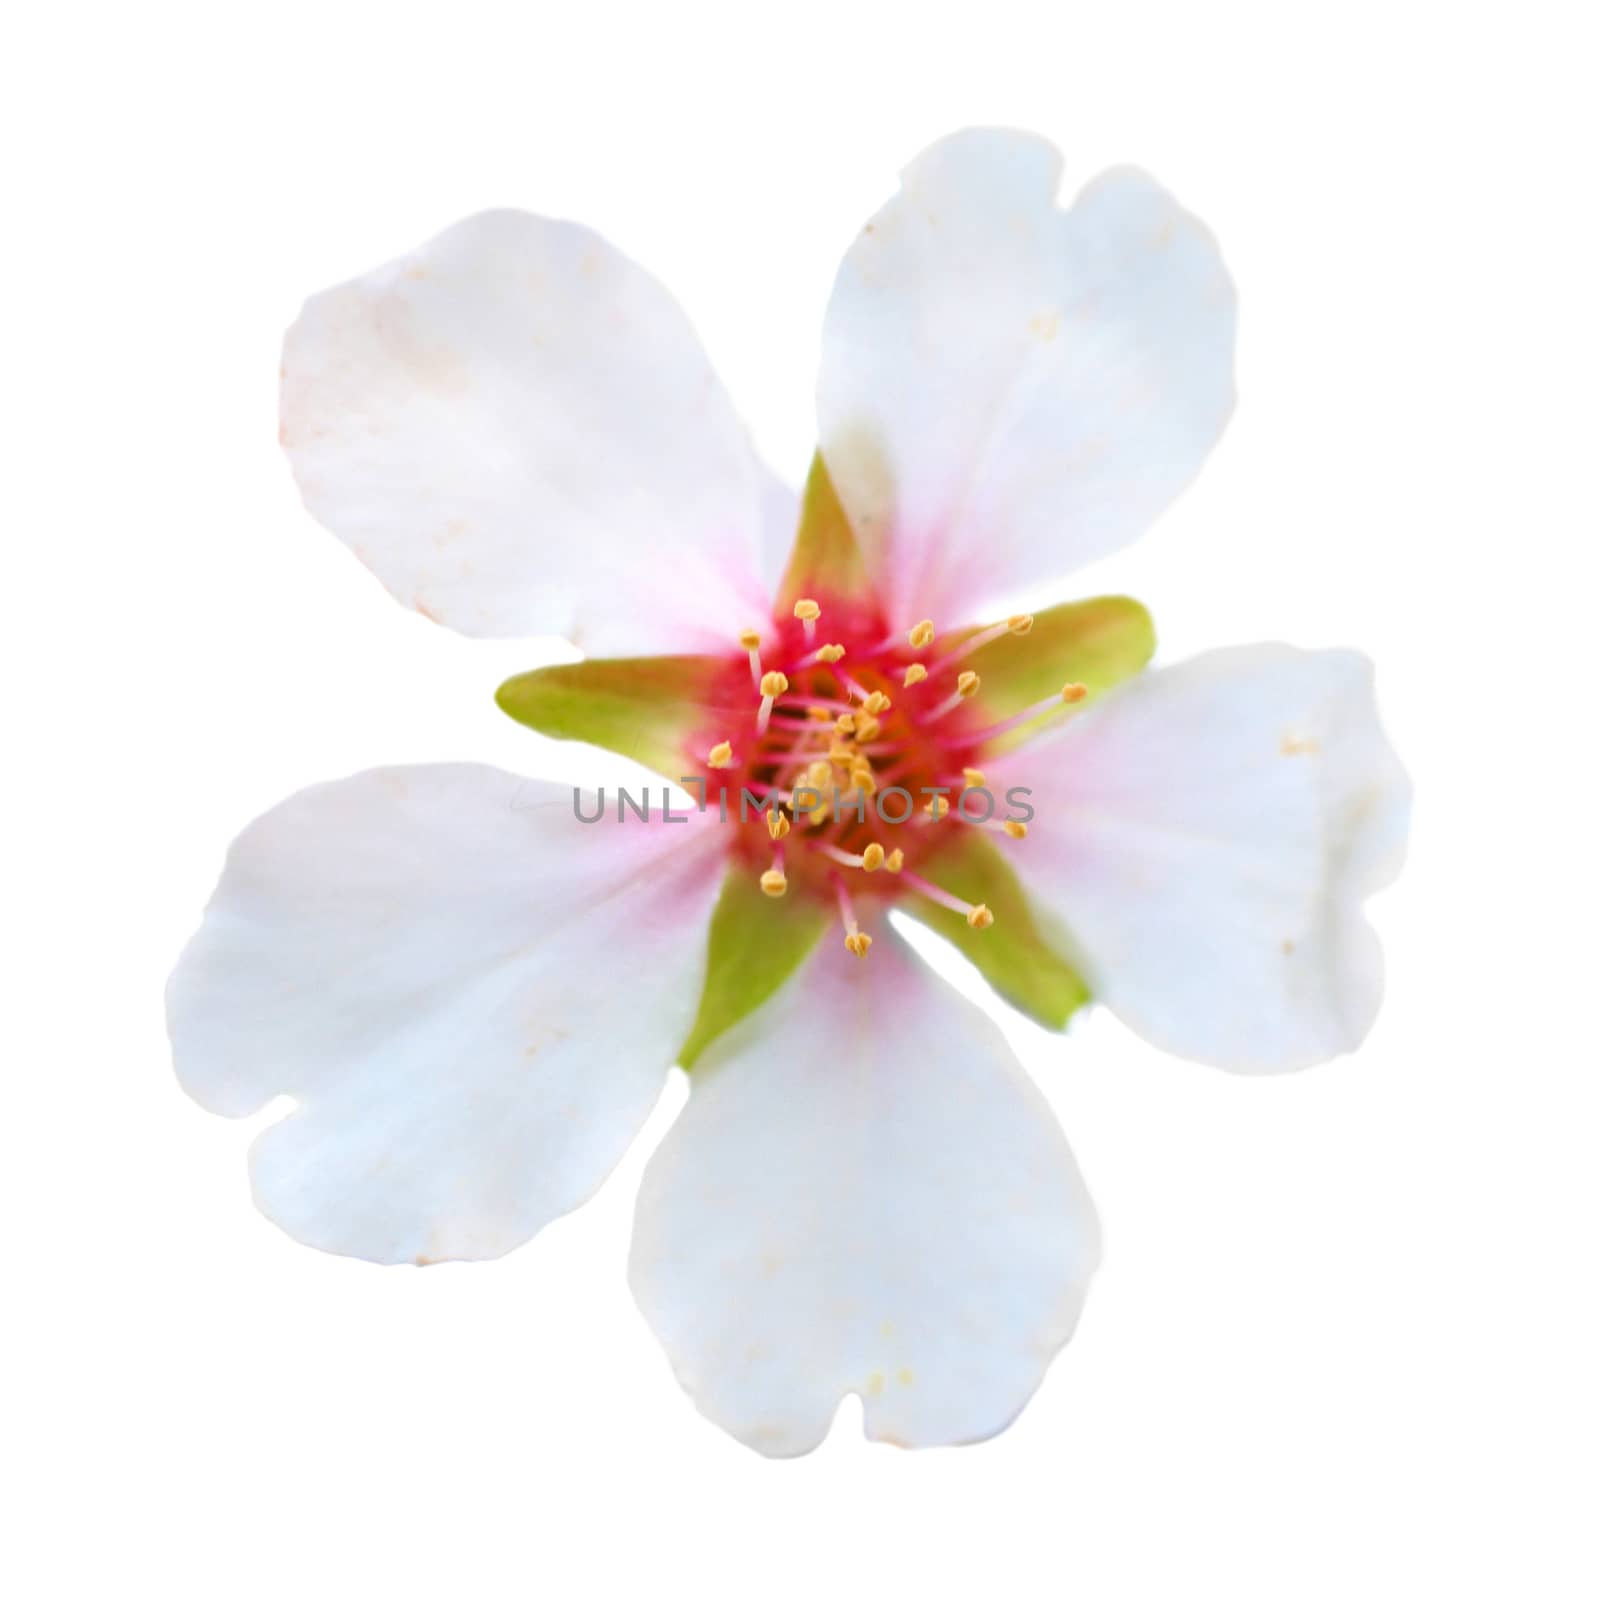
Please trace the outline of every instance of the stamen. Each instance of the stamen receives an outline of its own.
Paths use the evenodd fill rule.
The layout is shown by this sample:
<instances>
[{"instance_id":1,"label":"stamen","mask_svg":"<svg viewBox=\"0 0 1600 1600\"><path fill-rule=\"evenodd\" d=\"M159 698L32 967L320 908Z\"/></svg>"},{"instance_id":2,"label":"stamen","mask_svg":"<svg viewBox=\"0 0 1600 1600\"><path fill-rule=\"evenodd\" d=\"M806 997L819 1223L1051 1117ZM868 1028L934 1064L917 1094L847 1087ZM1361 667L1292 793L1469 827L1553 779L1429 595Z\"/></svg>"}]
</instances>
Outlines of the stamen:
<instances>
[{"instance_id":1,"label":"stamen","mask_svg":"<svg viewBox=\"0 0 1600 1600\"><path fill-rule=\"evenodd\" d=\"M847 892L841 879L835 876L834 883L842 920L846 929L845 948L860 959L864 959L872 942L870 936L861 933Z\"/></svg>"},{"instance_id":2,"label":"stamen","mask_svg":"<svg viewBox=\"0 0 1600 1600\"><path fill-rule=\"evenodd\" d=\"M988 818L971 818L958 811L959 818L966 826L998 833L1003 833L1015 841L1027 837L1028 826L1020 821Z\"/></svg>"},{"instance_id":3,"label":"stamen","mask_svg":"<svg viewBox=\"0 0 1600 1600\"><path fill-rule=\"evenodd\" d=\"M793 610L794 617L802 621L807 645L812 647L815 643L816 622L820 615L821 608L814 599L803 598L796 601Z\"/></svg>"},{"instance_id":4,"label":"stamen","mask_svg":"<svg viewBox=\"0 0 1600 1600\"><path fill-rule=\"evenodd\" d=\"M792 694L786 697L786 705L806 709L807 715L818 721L830 721L837 715L854 709L845 701L818 696L796 695Z\"/></svg>"},{"instance_id":5,"label":"stamen","mask_svg":"<svg viewBox=\"0 0 1600 1600\"><path fill-rule=\"evenodd\" d=\"M947 799L941 794L935 794L923 809L931 821L938 822L950 812L950 805Z\"/></svg>"},{"instance_id":6,"label":"stamen","mask_svg":"<svg viewBox=\"0 0 1600 1600\"><path fill-rule=\"evenodd\" d=\"M933 642L935 635L934 623L929 619L924 619L913 626L908 635L910 646L915 649L923 649Z\"/></svg>"},{"instance_id":7,"label":"stamen","mask_svg":"<svg viewBox=\"0 0 1600 1600\"><path fill-rule=\"evenodd\" d=\"M749 657L753 682L759 687L762 675L762 666L760 654L760 633L756 630L747 628L739 634L739 644L749 652Z\"/></svg>"},{"instance_id":8,"label":"stamen","mask_svg":"<svg viewBox=\"0 0 1600 1600\"><path fill-rule=\"evenodd\" d=\"M1088 695L1088 688L1081 683L1069 682L1054 696L1036 703L1011 717L989 727L960 737L960 742L970 744L983 742L1013 731L1057 710L1063 704L1073 705L1082 702Z\"/></svg>"},{"instance_id":9,"label":"stamen","mask_svg":"<svg viewBox=\"0 0 1600 1600\"><path fill-rule=\"evenodd\" d=\"M873 740L881 729L881 724L878 718L864 714L855 718L855 736L859 744L866 744Z\"/></svg>"},{"instance_id":10,"label":"stamen","mask_svg":"<svg viewBox=\"0 0 1600 1600\"><path fill-rule=\"evenodd\" d=\"M941 670L965 658L987 645L1007 635L1018 637L1026 636L1033 628L1034 618L1029 614L1018 614L980 630L967 638L935 664L935 670Z\"/></svg>"},{"instance_id":11,"label":"stamen","mask_svg":"<svg viewBox=\"0 0 1600 1600\"><path fill-rule=\"evenodd\" d=\"M835 732L841 736L850 736L856 732L856 722L853 714L847 712L839 716L834 724Z\"/></svg>"},{"instance_id":12,"label":"stamen","mask_svg":"<svg viewBox=\"0 0 1600 1600\"><path fill-rule=\"evenodd\" d=\"M780 898L786 893L787 882L780 863L762 874L759 881L761 889L769 898Z\"/></svg>"},{"instance_id":13,"label":"stamen","mask_svg":"<svg viewBox=\"0 0 1600 1600\"><path fill-rule=\"evenodd\" d=\"M922 894L936 903L964 916L971 927L981 929L991 926L994 920L993 914L985 904L967 902L912 872L903 872L903 879Z\"/></svg>"},{"instance_id":14,"label":"stamen","mask_svg":"<svg viewBox=\"0 0 1600 1600\"><path fill-rule=\"evenodd\" d=\"M834 675L852 697L865 701L870 698L870 692L848 673L841 670L836 669Z\"/></svg>"},{"instance_id":15,"label":"stamen","mask_svg":"<svg viewBox=\"0 0 1600 1600\"><path fill-rule=\"evenodd\" d=\"M724 740L713 747L707 757L707 763L710 768L717 769L724 769L733 765L733 755L731 742Z\"/></svg>"},{"instance_id":16,"label":"stamen","mask_svg":"<svg viewBox=\"0 0 1600 1600\"><path fill-rule=\"evenodd\" d=\"M889 852L884 864L889 872L898 874L902 871L904 863L904 851L898 847Z\"/></svg>"},{"instance_id":17,"label":"stamen","mask_svg":"<svg viewBox=\"0 0 1600 1600\"><path fill-rule=\"evenodd\" d=\"M876 691L867 696L864 706L865 712L870 716L876 716L890 709L892 704L889 698L881 692Z\"/></svg>"},{"instance_id":18,"label":"stamen","mask_svg":"<svg viewBox=\"0 0 1600 1600\"><path fill-rule=\"evenodd\" d=\"M903 686L909 688L925 680L928 676L928 669L919 661L906 667L903 679Z\"/></svg>"},{"instance_id":19,"label":"stamen","mask_svg":"<svg viewBox=\"0 0 1600 1600\"><path fill-rule=\"evenodd\" d=\"M841 659L845 654L845 647L838 644L826 644L811 651L796 662L795 665L799 670L821 662L830 665Z\"/></svg>"},{"instance_id":20,"label":"stamen","mask_svg":"<svg viewBox=\"0 0 1600 1600\"><path fill-rule=\"evenodd\" d=\"M977 693L981 685L981 680L976 672L964 671L959 674L955 691L931 713L927 720L931 722L944 717L959 706L963 700L970 698Z\"/></svg>"},{"instance_id":21,"label":"stamen","mask_svg":"<svg viewBox=\"0 0 1600 1600\"><path fill-rule=\"evenodd\" d=\"M866 846L865 850L859 853L848 852L837 846L824 842L818 843L816 848L840 865L869 872L875 872L885 865L886 857L882 845L874 841Z\"/></svg>"},{"instance_id":22,"label":"stamen","mask_svg":"<svg viewBox=\"0 0 1600 1600\"><path fill-rule=\"evenodd\" d=\"M986 787L986 779L984 774L981 770L971 767L963 767L962 773L965 789Z\"/></svg>"},{"instance_id":23,"label":"stamen","mask_svg":"<svg viewBox=\"0 0 1600 1600\"><path fill-rule=\"evenodd\" d=\"M758 685L762 698L757 717L758 733L765 735L769 725L775 698L786 693L789 687L789 680L783 672L774 670L761 675Z\"/></svg>"},{"instance_id":24,"label":"stamen","mask_svg":"<svg viewBox=\"0 0 1600 1600\"><path fill-rule=\"evenodd\" d=\"M784 839L791 830L791 824L787 816L781 810L773 809L766 812L766 824L769 835L775 842Z\"/></svg>"}]
</instances>

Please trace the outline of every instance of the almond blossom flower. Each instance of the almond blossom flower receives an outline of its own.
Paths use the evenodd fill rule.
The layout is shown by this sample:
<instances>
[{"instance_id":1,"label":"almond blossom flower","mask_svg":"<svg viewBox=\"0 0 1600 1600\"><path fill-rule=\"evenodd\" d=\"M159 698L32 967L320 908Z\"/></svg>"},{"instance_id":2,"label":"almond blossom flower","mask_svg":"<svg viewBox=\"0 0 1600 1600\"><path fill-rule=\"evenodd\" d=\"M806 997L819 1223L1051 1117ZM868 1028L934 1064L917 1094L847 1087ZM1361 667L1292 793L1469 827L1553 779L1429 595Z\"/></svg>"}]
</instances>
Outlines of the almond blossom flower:
<instances>
[{"instance_id":1,"label":"almond blossom flower","mask_svg":"<svg viewBox=\"0 0 1600 1600\"><path fill-rule=\"evenodd\" d=\"M592 658L512 678L499 703L528 726L630 755L702 802L594 817L598 799L472 764L373 770L297 794L245 829L169 989L179 1078L207 1108L241 1117L286 1094L299 1108L261 1134L250 1155L257 1204L299 1241L382 1263L496 1258L590 1196L630 1144L676 1062L692 1070L690 1101L648 1166L639 1198L630 1282L681 1381L706 1415L760 1452L797 1455L823 1439L842 1396L861 1395L868 1435L915 1446L979 1440L1009 1424L1073 1330L1098 1256L1097 1220L1060 1129L993 1023L922 964L886 916L898 909L951 939L1010 1004L1056 1031L1092 996L1160 1048L1239 1072L1287 1071L1356 1047L1380 1003L1381 957L1361 904L1398 870L1409 786L1377 723L1370 667L1356 654L1256 644L1146 673L1154 633L1141 605L1107 597L1011 616L990 608L1133 540L1193 479L1231 412L1234 292L1210 235L1140 172L1108 172L1059 210L1057 152L1023 134L973 130L925 151L846 253L826 315L818 396L819 450L799 506L759 461L684 316L657 283L586 228L505 211L467 219L402 259L311 299L285 342L281 434L307 507L406 604L470 636L565 634Z\"/></svg>"}]
</instances>

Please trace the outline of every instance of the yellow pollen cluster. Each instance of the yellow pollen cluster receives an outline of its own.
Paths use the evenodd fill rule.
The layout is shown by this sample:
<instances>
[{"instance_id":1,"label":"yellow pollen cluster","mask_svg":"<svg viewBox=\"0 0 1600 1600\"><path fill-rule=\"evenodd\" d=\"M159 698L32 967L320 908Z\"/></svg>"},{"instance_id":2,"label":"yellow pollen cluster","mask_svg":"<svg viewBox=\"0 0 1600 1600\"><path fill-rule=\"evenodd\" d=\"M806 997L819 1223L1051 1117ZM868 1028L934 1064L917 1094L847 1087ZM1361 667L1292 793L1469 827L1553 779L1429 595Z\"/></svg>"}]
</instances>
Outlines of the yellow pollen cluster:
<instances>
[{"instance_id":1,"label":"yellow pollen cluster","mask_svg":"<svg viewBox=\"0 0 1600 1600\"><path fill-rule=\"evenodd\" d=\"M924 619L913 626L908 635L910 646L915 649L923 649L933 642L935 635L935 628L931 619Z\"/></svg>"},{"instance_id":2,"label":"yellow pollen cluster","mask_svg":"<svg viewBox=\"0 0 1600 1600\"><path fill-rule=\"evenodd\" d=\"M1014 636L1025 636L1033 627L1034 619L1032 615L1024 614L1018 614L1007 619L1006 627L1008 632Z\"/></svg>"},{"instance_id":3,"label":"yellow pollen cluster","mask_svg":"<svg viewBox=\"0 0 1600 1600\"><path fill-rule=\"evenodd\" d=\"M905 670L903 681L903 687L912 687L928 678L928 669L921 663L912 663Z\"/></svg>"},{"instance_id":4,"label":"yellow pollen cluster","mask_svg":"<svg viewBox=\"0 0 1600 1600\"><path fill-rule=\"evenodd\" d=\"M714 746L708 754L707 759L708 766L714 769L725 769L733 765L733 755L731 743L725 740Z\"/></svg>"},{"instance_id":5,"label":"yellow pollen cluster","mask_svg":"<svg viewBox=\"0 0 1600 1600\"><path fill-rule=\"evenodd\" d=\"M768 697L776 697L786 693L789 687L789 679L782 671L769 671L764 674L759 684L761 695Z\"/></svg>"},{"instance_id":6,"label":"yellow pollen cluster","mask_svg":"<svg viewBox=\"0 0 1600 1600\"><path fill-rule=\"evenodd\" d=\"M969 698L976 694L981 684L981 679L975 671L964 671L959 674L957 681L957 692L962 699Z\"/></svg>"},{"instance_id":7,"label":"yellow pollen cluster","mask_svg":"<svg viewBox=\"0 0 1600 1600\"><path fill-rule=\"evenodd\" d=\"M848 951L861 959L865 958L873 941L870 935L857 931L846 936L845 946Z\"/></svg>"},{"instance_id":8,"label":"yellow pollen cluster","mask_svg":"<svg viewBox=\"0 0 1600 1600\"><path fill-rule=\"evenodd\" d=\"M819 660L830 665L842 659L845 654L844 646L837 644L830 644L821 647L817 653Z\"/></svg>"},{"instance_id":9,"label":"yellow pollen cluster","mask_svg":"<svg viewBox=\"0 0 1600 1600\"><path fill-rule=\"evenodd\" d=\"M759 648L761 637L759 631L752 629L745 629L738 635L738 641L743 649L752 650Z\"/></svg>"},{"instance_id":10,"label":"yellow pollen cluster","mask_svg":"<svg viewBox=\"0 0 1600 1600\"><path fill-rule=\"evenodd\" d=\"M868 695L863 708L869 716L876 716L891 709L892 703L888 697L882 693L876 691Z\"/></svg>"},{"instance_id":11,"label":"yellow pollen cluster","mask_svg":"<svg viewBox=\"0 0 1600 1600\"><path fill-rule=\"evenodd\" d=\"M813 622L821 616L821 606L813 599L802 598L796 601L793 608L793 615L796 619L806 622Z\"/></svg>"},{"instance_id":12,"label":"yellow pollen cluster","mask_svg":"<svg viewBox=\"0 0 1600 1600\"><path fill-rule=\"evenodd\" d=\"M994 919L993 915L987 905L980 903L975 905L967 912L966 919L969 925L975 929L984 929L992 926Z\"/></svg>"},{"instance_id":13,"label":"yellow pollen cluster","mask_svg":"<svg viewBox=\"0 0 1600 1600\"><path fill-rule=\"evenodd\" d=\"M762 890L768 897L779 898L786 894L787 882L784 874L780 869L774 868L762 873L759 881Z\"/></svg>"},{"instance_id":14,"label":"yellow pollen cluster","mask_svg":"<svg viewBox=\"0 0 1600 1600\"><path fill-rule=\"evenodd\" d=\"M1088 693L1087 687L1079 682L1069 682L1062 687L1061 698L1064 703L1071 704L1080 702L1086 698Z\"/></svg>"}]
</instances>

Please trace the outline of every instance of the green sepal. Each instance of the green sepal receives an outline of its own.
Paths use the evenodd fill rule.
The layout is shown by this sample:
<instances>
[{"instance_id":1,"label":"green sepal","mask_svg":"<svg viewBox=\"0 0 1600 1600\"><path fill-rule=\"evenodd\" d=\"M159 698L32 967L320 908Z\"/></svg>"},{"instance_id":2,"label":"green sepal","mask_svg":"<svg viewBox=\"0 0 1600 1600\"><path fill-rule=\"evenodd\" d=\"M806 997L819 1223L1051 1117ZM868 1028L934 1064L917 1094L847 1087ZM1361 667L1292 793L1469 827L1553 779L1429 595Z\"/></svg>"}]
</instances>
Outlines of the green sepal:
<instances>
[{"instance_id":1,"label":"green sepal","mask_svg":"<svg viewBox=\"0 0 1600 1600\"><path fill-rule=\"evenodd\" d=\"M1153 656L1156 640L1151 615L1139 601L1126 596L1107 596L1059 605L1034 614L1033 628L1024 636L1006 634L973 652L961 665L980 674L982 707L990 719L997 722L1058 693L1067 682L1082 682L1092 697L1139 673ZM1024 743L1056 719L1052 716L992 742L985 753L998 753ZM965 629L950 636L956 642L978 630Z\"/></svg>"},{"instance_id":2,"label":"green sepal","mask_svg":"<svg viewBox=\"0 0 1600 1600\"><path fill-rule=\"evenodd\" d=\"M687 1069L692 1066L708 1045L767 1001L809 956L830 921L830 909L806 896L769 897L760 889L757 872L737 863L730 868L710 924L706 973L698 1014L677 1060Z\"/></svg>"},{"instance_id":3,"label":"green sepal","mask_svg":"<svg viewBox=\"0 0 1600 1600\"><path fill-rule=\"evenodd\" d=\"M1051 1030L1063 1030L1074 1011L1091 997L1084 979L1048 943L1030 899L1002 850L975 829L962 829L939 853L929 872L944 889L970 902L988 905L995 922L985 929L972 929L963 915L918 896L909 896L897 906L942 935L968 957L998 993L1035 1022ZM942 827L961 828L951 820Z\"/></svg>"},{"instance_id":4,"label":"green sepal","mask_svg":"<svg viewBox=\"0 0 1600 1600\"><path fill-rule=\"evenodd\" d=\"M508 679L495 693L498 705L515 720L552 738L578 740L630 757L675 783L699 768L687 758L690 735L708 719L718 687L726 673L726 663L712 656L664 656L627 659L589 660L537 669Z\"/></svg>"},{"instance_id":5,"label":"green sepal","mask_svg":"<svg viewBox=\"0 0 1600 1600\"><path fill-rule=\"evenodd\" d=\"M803 493L796 539L778 592L778 616L786 616L797 599L822 593L831 600L850 599L869 601L873 595L864 557L819 451L813 457Z\"/></svg>"}]
</instances>

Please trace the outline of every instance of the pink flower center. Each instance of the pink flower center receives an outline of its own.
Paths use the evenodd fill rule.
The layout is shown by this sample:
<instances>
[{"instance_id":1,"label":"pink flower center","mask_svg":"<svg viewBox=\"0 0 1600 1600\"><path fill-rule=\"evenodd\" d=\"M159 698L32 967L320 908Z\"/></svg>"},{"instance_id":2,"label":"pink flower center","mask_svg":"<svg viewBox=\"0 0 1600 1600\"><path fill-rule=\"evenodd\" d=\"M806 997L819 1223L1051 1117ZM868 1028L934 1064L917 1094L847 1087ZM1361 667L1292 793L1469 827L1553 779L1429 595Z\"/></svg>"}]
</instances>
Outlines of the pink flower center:
<instances>
[{"instance_id":1,"label":"pink flower center","mask_svg":"<svg viewBox=\"0 0 1600 1600\"><path fill-rule=\"evenodd\" d=\"M804 598L765 631L740 635L749 662L730 657L729 674L749 677L749 722L727 728L703 750L707 799L736 829L733 848L773 898L797 892L837 903L851 952L864 957L872 940L859 930L854 901L917 892L965 915L975 929L993 924L990 908L963 900L937 885L938 857L970 826L1021 839L1028 832L1005 795L992 792L977 761L983 748L1001 733L1085 695L1082 685L1068 684L1059 695L1000 723L983 715L981 678L966 663L974 651L1005 634L1026 635L1033 618L1016 616L941 649L931 620L889 636L877 616Z\"/></svg>"}]
</instances>

